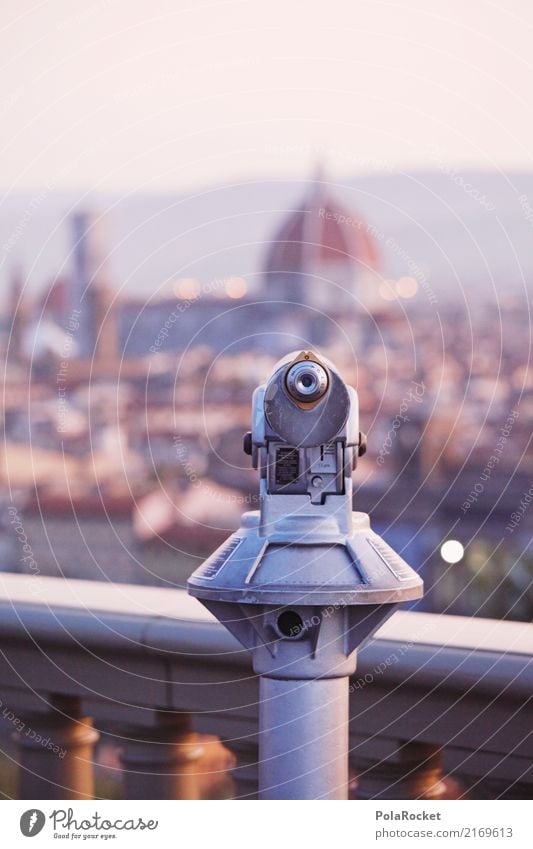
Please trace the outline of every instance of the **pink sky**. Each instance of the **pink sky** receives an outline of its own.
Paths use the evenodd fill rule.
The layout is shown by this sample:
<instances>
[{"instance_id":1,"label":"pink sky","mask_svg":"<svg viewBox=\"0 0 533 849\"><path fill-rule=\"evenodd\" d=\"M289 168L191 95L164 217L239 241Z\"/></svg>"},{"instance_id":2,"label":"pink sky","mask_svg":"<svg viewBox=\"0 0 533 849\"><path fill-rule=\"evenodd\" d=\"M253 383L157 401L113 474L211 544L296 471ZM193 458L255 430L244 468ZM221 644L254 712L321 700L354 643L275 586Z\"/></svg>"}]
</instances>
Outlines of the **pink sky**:
<instances>
[{"instance_id":1,"label":"pink sky","mask_svg":"<svg viewBox=\"0 0 533 849\"><path fill-rule=\"evenodd\" d=\"M204 0L89 0L85 2L4 0L0 36L0 115L2 122L0 188L9 193L50 183L57 189L91 185L113 190L177 189L256 176L305 175L319 157L327 160L332 177L378 170L405 170L435 167L435 156L463 168L532 170L533 4L525 0L502 3L422 0L296 2L287 0L212 2Z\"/></svg>"}]
</instances>

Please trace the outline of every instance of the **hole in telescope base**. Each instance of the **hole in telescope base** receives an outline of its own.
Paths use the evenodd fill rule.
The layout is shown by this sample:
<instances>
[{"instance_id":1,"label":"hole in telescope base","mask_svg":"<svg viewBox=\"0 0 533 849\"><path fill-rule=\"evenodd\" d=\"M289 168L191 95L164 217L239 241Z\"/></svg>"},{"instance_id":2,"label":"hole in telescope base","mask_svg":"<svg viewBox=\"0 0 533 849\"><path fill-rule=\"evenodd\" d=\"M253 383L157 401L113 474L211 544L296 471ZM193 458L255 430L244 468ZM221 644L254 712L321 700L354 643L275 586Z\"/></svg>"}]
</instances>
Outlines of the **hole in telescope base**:
<instances>
[{"instance_id":1,"label":"hole in telescope base","mask_svg":"<svg viewBox=\"0 0 533 849\"><path fill-rule=\"evenodd\" d=\"M297 612L292 610L284 610L279 616L277 622L278 629L281 635L288 638L295 638L301 635L303 628L303 620Z\"/></svg>"}]
</instances>

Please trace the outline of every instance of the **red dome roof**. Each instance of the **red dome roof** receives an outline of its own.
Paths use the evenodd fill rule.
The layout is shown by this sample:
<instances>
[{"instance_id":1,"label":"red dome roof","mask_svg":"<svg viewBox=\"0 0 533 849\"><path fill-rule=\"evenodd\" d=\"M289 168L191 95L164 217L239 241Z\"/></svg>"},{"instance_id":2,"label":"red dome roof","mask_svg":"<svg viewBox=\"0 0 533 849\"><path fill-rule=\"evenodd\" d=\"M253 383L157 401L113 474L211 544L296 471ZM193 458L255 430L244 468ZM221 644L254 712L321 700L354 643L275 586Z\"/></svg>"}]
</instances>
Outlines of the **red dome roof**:
<instances>
[{"instance_id":1,"label":"red dome roof","mask_svg":"<svg viewBox=\"0 0 533 849\"><path fill-rule=\"evenodd\" d=\"M364 222L359 218L349 213L339 204L329 196L324 186L319 183L314 185L307 200L288 216L273 240L268 252L265 270L270 273L282 272L307 271L325 264L335 263L353 266L359 264L366 268L377 269L379 265L379 255L373 238Z\"/></svg>"}]
</instances>

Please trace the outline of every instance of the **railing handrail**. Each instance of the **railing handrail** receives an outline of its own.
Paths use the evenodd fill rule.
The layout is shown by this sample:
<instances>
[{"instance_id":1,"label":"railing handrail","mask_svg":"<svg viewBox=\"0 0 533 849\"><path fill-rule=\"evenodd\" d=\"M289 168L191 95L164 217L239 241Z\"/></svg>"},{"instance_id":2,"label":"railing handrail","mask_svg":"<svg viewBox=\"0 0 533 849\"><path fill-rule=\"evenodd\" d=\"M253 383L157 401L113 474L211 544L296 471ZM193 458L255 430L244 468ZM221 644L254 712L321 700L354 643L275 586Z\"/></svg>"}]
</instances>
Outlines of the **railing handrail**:
<instances>
[{"instance_id":1,"label":"railing handrail","mask_svg":"<svg viewBox=\"0 0 533 849\"><path fill-rule=\"evenodd\" d=\"M0 640L32 640L56 645L74 640L86 647L106 647L111 650L177 656L185 662L188 655L213 663L220 659L226 664L251 667L249 655L197 600L188 596L185 590L50 577L0 573ZM478 685L486 693L496 693L511 683L521 695L533 693L533 624L517 622L443 615L400 610L379 630L373 639L360 653L356 677L366 674L393 654L396 660L386 668L387 680L394 683L410 678L419 686L432 687L444 680L450 690ZM30 593L32 580L37 591Z\"/></svg>"},{"instance_id":2,"label":"railing handrail","mask_svg":"<svg viewBox=\"0 0 533 849\"><path fill-rule=\"evenodd\" d=\"M250 654L185 590L0 573L0 698L8 720L30 729L36 740L20 736L20 798L58 798L86 798L91 796L91 750L99 730L118 727L123 750L125 793L130 798L193 798L186 779L190 754L200 756L190 730L220 737L237 758L236 793L251 798L257 791L258 678L253 673ZM532 783L533 624L398 611L361 651L351 684L350 759L359 779L359 795L377 797L382 793L399 792L398 798L418 798L421 793L447 793L449 785L440 778L448 771L457 772L475 786L488 780L497 796L502 785L519 794ZM56 741L70 762L71 785L63 788L63 761L36 742L40 739ZM176 770L176 756L183 759L183 769Z\"/></svg>"}]
</instances>

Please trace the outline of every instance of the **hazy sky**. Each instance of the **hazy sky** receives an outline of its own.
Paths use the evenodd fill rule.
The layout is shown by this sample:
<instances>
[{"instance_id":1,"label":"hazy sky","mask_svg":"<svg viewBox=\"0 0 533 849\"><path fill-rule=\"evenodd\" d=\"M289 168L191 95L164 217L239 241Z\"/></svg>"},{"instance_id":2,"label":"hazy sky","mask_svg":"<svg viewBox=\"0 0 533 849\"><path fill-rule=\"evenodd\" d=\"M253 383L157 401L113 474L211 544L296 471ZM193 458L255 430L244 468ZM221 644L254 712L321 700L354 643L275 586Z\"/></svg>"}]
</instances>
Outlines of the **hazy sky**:
<instances>
[{"instance_id":1,"label":"hazy sky","mask_svg":"<svg viewBox=\"0 0 533 849\"><path fill-rule=\"evenodd\" d=\"M56 189L91 186L115 190L176 189L261 176L304 176L320 156L328 162L332 177L373 170L404 170L435 167L436 159L464 168L532 170L533 4L530 0L491 2L456 0L366 0L235 0L211 2L204 0L2 0L0 43L0 188L8 193L50 185Z\"/></svg>"}]
</instances>

